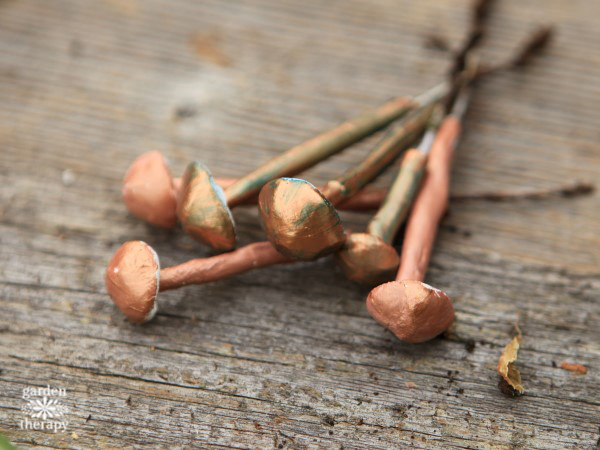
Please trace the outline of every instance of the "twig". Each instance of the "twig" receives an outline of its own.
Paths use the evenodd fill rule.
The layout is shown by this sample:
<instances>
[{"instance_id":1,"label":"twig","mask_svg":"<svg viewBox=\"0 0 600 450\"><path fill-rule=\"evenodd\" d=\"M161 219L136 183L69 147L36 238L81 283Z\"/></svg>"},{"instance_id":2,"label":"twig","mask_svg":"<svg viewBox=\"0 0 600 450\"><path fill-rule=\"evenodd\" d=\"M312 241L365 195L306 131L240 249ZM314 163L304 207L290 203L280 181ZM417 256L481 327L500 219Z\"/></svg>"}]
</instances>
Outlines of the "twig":
<instances>
[{"instance_id":1,"label":"twig","mask_svg":"<svg viewBox=\"0 0 600 450\"><path fill-rule=\"evenodd\" d=\"M539 28L530 34L508 59L496 64L482 65L476 74L476 78L478 79L501 70L509 70L517 68L522 68L529 64L533 58L542 52L548 45L552 39L555 31L553 26L547 25Z\"/></svg>"},{"instance_id":2,"label":"twig","mask_svg":"<svg viewBox=\"0 0 600 450\"><path fill-rule=\"evenodd\" d=\"M453 79L465 70L468 57L471 52L481 41L486 31L486 22L489 17L492 5L494 0L475 0L471 12L471 24L469 32L461 47L455 55L454 62L449 74Z\"/></svg>"},{"instance_id":3,"label":"twig","mask_svg":"<svg viewBox=\"0 0 600 450\"><path fill-rule=\"evenodd\" d=\"M522 67L529 63L531 58L540 53L543 49L547 47L554 34L554 27L547 25L539 28L525 42L520 52L515 57L512 62L512 67Z\"/></svg>"},{"instance_id":4,"label":"twig","mask_svg":"<svg viewBox=\"0 0 600 450\"><path fill-rule=\"evenodd\" d=\"M450 194L450 201L486 201L497 202L527 200L542 200L556 196L568 198L573 198L588 195L594 192L596 188L592 183L586 182L574 182L572 183L552 188L536 190L508 191L499 191ZM357 195L345 201L338 209L357 211L363 211L377 209L381 204L387 194L387 189L376 187L367 187Z\"/></svg>"},{"instance_id":5,"label":"twig","mask_svg":"<svg viewBox=\"0 0 600 450\"><path fill-rule=\"evenodd\" d=\"M555 188L542 189L517 192L500 191L460 194L452 194L451 199L455 201L476 200L480 200L496 202L500 202L523 199L532 200L538 200L556 196L570 198L588 195L595 191L595 186L587 182L576 182L572 184L560 186Z\"/></svg>"}]
</instances>

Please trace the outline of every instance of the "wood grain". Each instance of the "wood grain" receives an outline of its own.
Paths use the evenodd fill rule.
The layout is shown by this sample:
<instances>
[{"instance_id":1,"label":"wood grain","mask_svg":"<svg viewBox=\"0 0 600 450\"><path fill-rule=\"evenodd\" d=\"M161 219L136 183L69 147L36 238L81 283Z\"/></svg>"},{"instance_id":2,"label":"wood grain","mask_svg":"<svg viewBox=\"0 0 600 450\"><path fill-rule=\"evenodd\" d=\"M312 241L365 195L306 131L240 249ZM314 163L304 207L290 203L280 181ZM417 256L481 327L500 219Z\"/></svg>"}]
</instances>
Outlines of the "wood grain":
<instances>
[{"instance_id":1,"label":"wood grain","mask_svg":"<svg viewBox=\"0 0 600 450\"><path fill-rule=\"evenodd\" d=\"M239 176L282 150L399 93L416 94L438 82L448 68L448 56L424 46L427 33L438 32L457 45L468 20L468 0L318 2L293 0L185 1L145 0L57 1L2 0L0 8L0 431L20 448L248 447L257 448L596 448L600 430L600 303L600 195L493 203L475 200L453 202L438 239L428 282L447 291L456 302L457 324L448 334L422 346L402 345L370 319L363 305L367 293L346 281L331 260L265 269L226 281L162 294L157 319L143 328L125 322L104 293L103 268L123 240L143 239L157 249L164 266L209 253L179 232L168 233L152 229L129 217L120 201L120 181L129 163L142 151L161 148L179 174L190 159L202 159L219 177ZM600 25L600 4L592 0L501 0L496 6L482 56L499 61L537 24L555 22L559 30L552 47L527 70L499 75L480 84L473 100L453 173L453 193L551 188L577 180L597 183L600 178ZM22 388L49 384L68 389L69 432L20 431ZM496 362L517 320L524 334L519 360L527 395L517 399L505 398L497 388ZM373 144L370 139L306 173L307 178L320 184L350 166ZM255 210L240 207L235 214L243 244L263 238ZM362 230L369 217L344 212L343 218L349 229ZM563 362L583 364L589 371L583 376L559 369ZM385 185L393 174L390 170L377 183Z\"/></svg>"}]
</instances>

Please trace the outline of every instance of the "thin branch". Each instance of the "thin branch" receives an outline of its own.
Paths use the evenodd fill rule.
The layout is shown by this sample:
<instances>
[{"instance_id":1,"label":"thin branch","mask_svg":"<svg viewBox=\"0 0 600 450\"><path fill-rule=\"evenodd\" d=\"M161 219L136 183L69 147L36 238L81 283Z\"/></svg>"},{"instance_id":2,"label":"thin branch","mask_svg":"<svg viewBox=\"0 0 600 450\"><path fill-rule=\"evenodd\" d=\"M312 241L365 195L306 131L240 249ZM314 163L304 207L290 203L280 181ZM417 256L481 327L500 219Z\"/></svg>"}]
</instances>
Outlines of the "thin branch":
<instances>
[{"instance_id":1,"label":"thin branch","mask_svg":"<svg viewBox=\"0 0 600 450\"><path fill-rule=\"evenodd\" d=\"M552 39L555 32L553 26L547 26L549 25L541 27L532 34L525 42L521 50L517 53L512 62L512 67L522 67L528 64L532 58L538 54L547 47L549 43Z\"/></svg>"},{"instance_id":2,"label":"thin branch","mask_svg":"<svg viewBox=\"0 0 600 450\"><path fill-rule=\"evenodd\" d=\"M494 0L476 0L473 5L471 11L471 24L469 32L461 47L455 55L453 64L449 74L453 79L465 70L468 57L472 50L480 43L486 32L486 22L490 15L491 8Z\"/></svg>"},{"instance_id":3,"label":"thin branch","mask_svg":"<svg viewBox=\"0 0 600 450\"><path fill-rule=\"evenodd\" d=\"M478 71L476 78L478 79L501 70L508 70L525 67L527 65L548 46L553 37L555 32L554 27L550 25L546 25L539 28L530 34L508 59L499 63L482 66Z\"/></svg>"},{"instance_id":4,"label":"thin branch","mask_svg":"<svg viewBox=\"0 0 600 450\"><path fill-rule=\"evenodd\" d=\"M560 186L555 188L521 191L499 191L459 194L452 194L451 199L455 201L476 200L481 200L495 202L500 202L524 199L527 200L537 200L555 197L573 198L592 194L596 190L593 184L585 182L577 182L572 184Z\"/></svg>"}]
</instances>

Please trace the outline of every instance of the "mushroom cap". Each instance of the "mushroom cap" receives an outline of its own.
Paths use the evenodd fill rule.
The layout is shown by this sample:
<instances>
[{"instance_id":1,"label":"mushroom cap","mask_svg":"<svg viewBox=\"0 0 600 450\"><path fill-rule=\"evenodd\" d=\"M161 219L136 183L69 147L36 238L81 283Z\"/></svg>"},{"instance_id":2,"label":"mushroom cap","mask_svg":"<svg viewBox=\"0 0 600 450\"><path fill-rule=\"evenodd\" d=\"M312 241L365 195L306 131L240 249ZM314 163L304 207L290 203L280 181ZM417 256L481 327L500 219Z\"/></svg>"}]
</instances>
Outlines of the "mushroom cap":
<instances>
[{"instance_id":1,"label":"mushroom cap","mask_svg":"<svg viewBox=\"0 0 600 450\"><path fill-rule=\"evenodd\" d=\"M176 224L176 195L170 171L164 158L159 151L150 151L139 156L130 166L123 180L122 197L127 209L135 216L153 225L164 228L174 228Z\"/></svg>"},{"instance_id":2,"label":"mushroom cap","mask_svg":"<svg viewBox=\"0 0 600 450\"><path fill-rule=\"evenodd\" d=\"M314 185L304 180L295 178L281 178L267 183L262 189L259 196L259 208L264 228L268 238L278 251L291 258L302 260L312 260L333 252L342 246L346 238L340 218L335 208Z\"/></svg>"},{"instance_id":3,"label":"mushroom cap","mask_svg":"<svg viewBox=\"0 0 600 450\"><path fill-rule=\"evenodd\" d=\"M129 241L122 245L115 254L108 265L105 276L105 282L108 293L115 304L132 322L141 324L152 319L157 310L157 298L159 287L160 268L157 254L149 245L142 241Z\"/></svg>"},{"instance_id":4,"label":"mushroom cap","mask_svg":"<svg viewBox=\"0 0 600 450\"><path fill-rule=\"evenodd\" d=\"M418 343L428 341L444 331L453 323L455 315L452 301L445 293L419 281L409 280L402 280L385 283L373 289L369 294L367 300L367 308L370 315L379 323L394 333L400 340L412 343Z\"/></svg>"},{"instance_id":5,"label":"mushroom cap","mask_svg":"<svg viewBox=\"0 0 600 450\"><path fill-rule=\"evenodd\" d=\"M182 179L181 188L177 208L177 215L187 233L195 239L218 251L228 251L234 249L236 244L235 224L223 190L215 181L210 172L202 163L196 161L189 164Z\"/></svg>"},{"instance_id":6,"label":"mushroom cap","mask_svg":"<svg viewBox=\"0 0 600 450\"><path fill-rule=\"evenodd\" d=\"M347 278L358 283L369 286L374 286L394 279L396 273L400 262L400 259L396 250L380 238L366 233L353 233L348 236L343 247L336 254L336 260L342 269Z\"/></svg>"}]
</instances>

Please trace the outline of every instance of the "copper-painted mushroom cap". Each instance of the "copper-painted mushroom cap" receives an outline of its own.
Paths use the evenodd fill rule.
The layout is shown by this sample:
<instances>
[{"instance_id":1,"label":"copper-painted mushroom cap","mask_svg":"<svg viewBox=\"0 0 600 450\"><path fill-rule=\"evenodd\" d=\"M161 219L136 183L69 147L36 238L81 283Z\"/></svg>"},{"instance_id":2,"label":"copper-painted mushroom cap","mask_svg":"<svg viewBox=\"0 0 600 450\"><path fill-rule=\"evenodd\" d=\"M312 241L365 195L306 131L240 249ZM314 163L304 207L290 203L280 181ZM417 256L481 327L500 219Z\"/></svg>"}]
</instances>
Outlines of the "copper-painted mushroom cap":
<instances>
[{"instance_id":1,"label":"copper-painted mushroom cap","mask_svg":"<svg viewBox=\"0 0 600 450\"><path fill-rule=\"evenodd\" d=\"M159 286L160 268L157 254L149 245L142 241L129 241L122 245L112 258L106 270L105 279L106 288L112 300L128 319L136 323L143 323L152 319L157 310L157 298Z\"/></svg>"},{"instance_id":2,"label":"copper-painted mushroom cap","mask_svg":"<svg viewBox=\"0 0 600 450\"><path fill-rule=\"evenodd\" d=\"M365 233L353 233L348 236L343 246L336 254L336 259L347 278L358 283L369 286L374 286L394 279L396 273L400 262L400 259L396 250L378 237Z\"/></svg>"},{"instance_id":3,"label":"copper-painted mushroom cap","mask_svg":"<svg viewBox=\"0 0 600 450\"><path fill-rule=\"evenodd\" d=\"M164 158L159 151L151 151L143 154L134 161L128 170L123 181L122 192L123 201L130 212L137 217L153 225L164 228L174 228L176 224L176 196L170 171Z\"/></svg>"},{"instance_id":4,"label":"copper-painted mushroom cap","mask_svg":"<svg viewBox=\"0 0 600 450\"><path fill-rule=\"evenodd\" d=\"M236 244L235 225L222 188L216 183L209 170L201 163L196 161L189 164L183 177L177 208L177 215L182 224L185 231L195 239L218 251L228 251L234 249Z\"/></svg>"},{"instance_id":5,"label":"copper-painted mushroom cap","mask_svg":"<svg viewBox=\"0 0 600 450\"><path fill-rule=\"evenodd\" d=\"M280 178L266 184L261 191L259 197L259 207L263 225L269 240L281 253L293 259L306 260L311 260L336 251L344 242L346 238L339 215L333 206L314 185L304 180L295 178Z\"/></svg>"},{"instance_id":6,"label":"copper-painted mushroom cap","mask_svg":"<svg viewBox=\"0 0 600 450\"><path fill-rule=\"evenodd\" d=\"M367 308L370 315L379 323L394 333L400 340L412 343L418 343L428 341L446 330L454 321L454 310L452 302L445 293L419 281L409 280L387 282L375 288L369 294L367 300Z\"/></svg>"}]
</instances>

